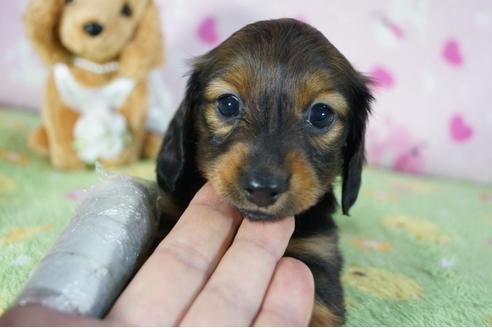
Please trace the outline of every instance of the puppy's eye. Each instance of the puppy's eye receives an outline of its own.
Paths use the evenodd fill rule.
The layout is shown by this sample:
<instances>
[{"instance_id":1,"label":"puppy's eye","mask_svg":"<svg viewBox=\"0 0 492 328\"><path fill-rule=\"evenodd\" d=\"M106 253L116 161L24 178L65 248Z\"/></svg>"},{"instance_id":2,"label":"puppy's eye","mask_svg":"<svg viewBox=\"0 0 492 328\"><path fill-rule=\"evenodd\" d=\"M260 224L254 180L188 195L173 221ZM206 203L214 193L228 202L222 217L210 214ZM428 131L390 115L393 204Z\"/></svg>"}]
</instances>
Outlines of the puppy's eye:
<instances>
[{"instance_id":1,"label":"puppy's eye","mask_svg":"<svg viewBox=\"0 0 492 328\"><path fill-rule=\"evenodd\" d=\"M236 96L230 94L226 94L218 98L217 103L217 108L221 115L225 117L226 118L232 118L238 116L240 113L241 104L239 100Z\"/></svg>"},{"instance_id":2,"label":"puppy's eye","mask_svg":"<svg viewBox=\"0 0 492 328\"><path fill-rule=\"evenodd\" d=\"M122 8L121 10L121 14L124 16L129 17L131 17L133 12L132 13L132 9L131 6L127 3L125 3Z\"/></svg>"},{"instance_id":3,"label":"puppy's eye","mask_svg":"<svg viewBox=\"0 0 492 328\"><path fill-rule=\"evenodd\" d=\"M335 112L329 105L322 103L316 103L310 108L307 114L307 122L314 127L318 129L323 129L329 127L334 121L336 116Z\"/></svg>"},{"instance_id":4,"label":"puppy's eye","mask_svg":"<svg viewBox=\"0 0 492 328\"><path fill-rule=\"evenodd\" d=\"M68 5L73 3L75 1L73 0L65 0L65 4Z\"/></svg>"}]
</instances>

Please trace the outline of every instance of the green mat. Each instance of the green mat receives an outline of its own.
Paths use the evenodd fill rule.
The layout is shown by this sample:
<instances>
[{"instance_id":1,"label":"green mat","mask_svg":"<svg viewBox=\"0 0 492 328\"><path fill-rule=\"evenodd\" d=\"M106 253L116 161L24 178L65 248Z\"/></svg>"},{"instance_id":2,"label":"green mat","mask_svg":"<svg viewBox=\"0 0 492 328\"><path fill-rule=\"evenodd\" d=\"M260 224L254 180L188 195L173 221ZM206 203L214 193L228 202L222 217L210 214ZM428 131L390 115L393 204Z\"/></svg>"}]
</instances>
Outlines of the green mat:
<instances>
[{"instance_id":1,"label":"green mat","mask_svg":"<svg viewBox=\"0 0 492 328\"><path fill-rule=\"evenodd\" d=\"M373 169L366 169L359 200L351 212L351 217L337 216L345 262L344 281L348 314L347 325L356 326L388 325L395 326L461 326L465 325L482 326L492 325L492 187L443 179L414 177ZM66 225L85 189L97 181L95 172L62 173L52 170L46 160L31 153L26 146L26 134L38 123L38 118L29 114L0 109L0 314L14 301L35 266ZM154 163L147 161L120 169L127 174L153 179Z\"/></svg>"}]
</instances>

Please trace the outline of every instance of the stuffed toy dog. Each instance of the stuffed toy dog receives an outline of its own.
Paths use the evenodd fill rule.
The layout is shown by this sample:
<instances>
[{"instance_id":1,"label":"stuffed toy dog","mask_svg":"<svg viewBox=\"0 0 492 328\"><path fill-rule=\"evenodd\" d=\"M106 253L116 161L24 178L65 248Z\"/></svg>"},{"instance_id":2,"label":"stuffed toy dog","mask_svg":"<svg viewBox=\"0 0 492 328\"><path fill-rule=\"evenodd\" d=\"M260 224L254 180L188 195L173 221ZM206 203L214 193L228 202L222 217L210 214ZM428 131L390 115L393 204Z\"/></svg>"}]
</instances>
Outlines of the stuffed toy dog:
<instances>
[{"instance_id":1,"label":"stuffed toy dog","mask_svg":"<svg viewBox=\"0 0 492 328\"><path fill-rule=\"evenodd\" d=\"M157 154L166 124L166 115L173 115L164 108L162 96L152 92L157 82L151 71L163 62L163 47L158 12L153 0L31 0L25 18L27 33L39 55L51 68L46 86L42 108L42 124L29 137L29 145L36 153L48 155L53 166L59 169L80 169L99 160L104 165L119 165L134 162L144 155L152 156Z\"/></svg>"}]
</instances>

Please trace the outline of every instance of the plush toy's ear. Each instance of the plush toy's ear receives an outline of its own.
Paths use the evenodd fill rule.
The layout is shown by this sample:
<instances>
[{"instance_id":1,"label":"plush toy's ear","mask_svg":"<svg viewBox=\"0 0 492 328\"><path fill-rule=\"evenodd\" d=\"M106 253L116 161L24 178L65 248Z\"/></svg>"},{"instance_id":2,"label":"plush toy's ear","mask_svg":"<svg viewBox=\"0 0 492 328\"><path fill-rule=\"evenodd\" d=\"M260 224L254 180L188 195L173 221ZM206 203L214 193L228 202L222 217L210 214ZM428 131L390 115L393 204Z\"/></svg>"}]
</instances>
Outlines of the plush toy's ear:
<instances>
[{"instance_id":1,"label":"plush toy's ear","mask_svg":"<svg viewBox=\"0 0 492 328\"><path fill-rule=\"evenodd\" d=\"M138 80L145 78L152 69L161 65L164 59L163 39L160 26L160 22L158 9L153 0L148 2L143 13L133 39L129 43L123 51L120 57L120 75Z\"/></svg>"},{"instance_id":2,"label":"plush toy's ear","mask_svg":"<svg viewBox=\"0 0 492 328\"><path fill-rule=\"evenodd\" d=\"M199 71L195 70L190 77L188 81L185 97L169 125L164 137L159 155L157 161L157 180L159 185L163 190L185 198L189 194L191 195L194 191L192 185L201 179L197 176L198 172L195 161L196 143L196 134L194 128L194 113L199 103Z\"/></svg>"},{"instance_id":3,"label":"plush toy's ear","mask_svg":"<svg viewBox=\"0 0 492 328\"><path fill-rule=\"evenodd\" d=\"M31 0L28 6L24 19L27 35L31 40L35 49L44 61L49 65L61 62L68 62L71 57L69 52L62 44L59 37L58 30L59 21L64 7L64 0Z\"/></svg>"},{"instance_id":4,"label":"plush toy's ear","mask_svg":"<svg viewBox=\"0 0 492 328\"><path fill-rule=\"evenodd\" d=\"M367 118L370 112L370 104L373 98L368 88L369 79L357 73L350 83L350 95L350 114L347 139L344 149L343 183L342 186L342 208L343 214L348 215L349 210L356 200L360 189L362 169L365 159L365 134Z\"/></svg>"}]
</instances>

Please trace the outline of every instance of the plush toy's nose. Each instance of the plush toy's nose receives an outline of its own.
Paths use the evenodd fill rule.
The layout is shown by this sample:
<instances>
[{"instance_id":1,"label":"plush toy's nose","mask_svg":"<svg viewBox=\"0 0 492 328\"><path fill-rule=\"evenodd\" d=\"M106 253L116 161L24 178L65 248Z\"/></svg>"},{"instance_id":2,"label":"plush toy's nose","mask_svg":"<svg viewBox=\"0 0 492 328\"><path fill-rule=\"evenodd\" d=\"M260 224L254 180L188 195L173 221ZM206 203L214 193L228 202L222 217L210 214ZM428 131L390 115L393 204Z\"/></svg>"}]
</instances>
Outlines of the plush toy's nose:
<instances>
[{"instance_id":1,"label":"plush toy's nose","mask_svg":"<svg viewBox=\"0 0 492 328\"><path fill-rule=\"evenodd\" d=\"M91 36L94 37L100 34L104 29L104 27L103 26L99 24L94 22L92 22L85 24L83 27L84 31Z\"/></svg>"}]
</instances>

